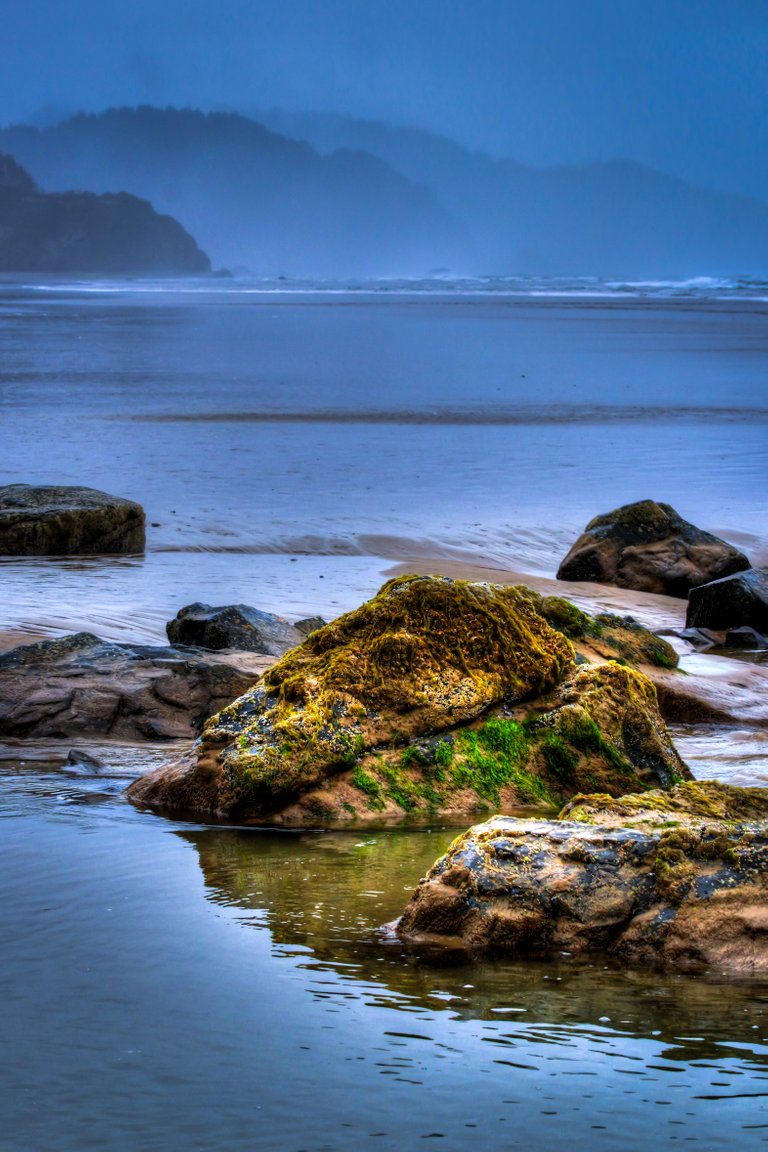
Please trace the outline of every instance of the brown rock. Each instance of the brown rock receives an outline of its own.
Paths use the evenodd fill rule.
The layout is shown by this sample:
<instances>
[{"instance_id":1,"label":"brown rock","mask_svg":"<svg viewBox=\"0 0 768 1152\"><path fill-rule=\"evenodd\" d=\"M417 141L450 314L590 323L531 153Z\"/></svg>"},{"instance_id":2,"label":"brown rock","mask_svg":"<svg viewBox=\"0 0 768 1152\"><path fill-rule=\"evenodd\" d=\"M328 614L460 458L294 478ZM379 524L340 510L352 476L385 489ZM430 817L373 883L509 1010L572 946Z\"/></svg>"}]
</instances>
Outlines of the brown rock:
<instances>
[{"instance_id":1,"label":"brown rock","mask_svg":"<svg viewBox=\"0 0 768 1152\"><path fill-rule=\"evenodd\" d=\"M651 792L614 800L599 795L575 798L556 821L516 820L500 816L473 828L456 841L422 881L396 927L401 939L416 948L553 957L564 951L574 954L605 953L624 963L678 970L766 978L768 965L768 792L761 789L740 789L712 783L688 783L666 792Z\"/></svg>"},{"instance_id":2,"label":"brown rock","mask_svg":"<svg viewBox=\"0 0 768 1152\"><path fill-rule=\"evenodd\" d=\"M749 568L748 558L731 545L685 521L670 505L647 500L620 507L613 512L593 518L560 565L557 575L560 580L597 582L647 592L685 598L691 588Z\"/></svg>"},{"instance_id":3,"label":"brown rock","mask_svg":"<svg viewBox=\"0 0 768 1152\"><path fill-rule=\"evenodd\" d=\"M251 686L261 670L256 661L250 672L200 654L179 653L173 649L105 642L87 632L21 647L0 655L0 737L64 737L98 735L127 739L172 739L193 738L208 717Z\"/></svg>"}]
</instances>

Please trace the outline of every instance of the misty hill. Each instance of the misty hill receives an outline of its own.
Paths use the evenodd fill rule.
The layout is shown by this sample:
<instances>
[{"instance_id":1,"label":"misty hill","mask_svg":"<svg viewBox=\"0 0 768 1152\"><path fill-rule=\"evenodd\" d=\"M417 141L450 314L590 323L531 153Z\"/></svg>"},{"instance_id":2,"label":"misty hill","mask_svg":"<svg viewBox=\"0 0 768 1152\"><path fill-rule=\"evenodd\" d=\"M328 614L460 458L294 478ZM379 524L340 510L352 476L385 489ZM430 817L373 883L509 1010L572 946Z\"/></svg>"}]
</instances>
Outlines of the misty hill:
<instances>
[{"instance_id":1,"label":"misty hill","mask_svg":"<svg viewBox=\"0 0 768 1152\"><path fill-rule=\"evenodd\" d=\"M171 274L207 272L211 263L189 234L173 219L157 214L148 202L124 193L99 195L89 192L41 193L31 177L11 156L0 153L0 271L25 271L117 274L134 273Z\"/></svg>"},{"instance_id":2,"label":"misty hill","mask_svg":"<svg viewBox=\"0 0 768 1152\"><path fill-rule=\"evenodd\" d=\"M533 167L472 152L441 136L388 124L320 114L273 112L263 114L273 129L239 115L139 108L79 116L44 130L24 126L0 130L0 148L14 153L44 188L86 187L98 193L117 186L147 198L183 223L219 264L246 265L259 274L298 276L417 276L441 266L460 274L590 275L629 279L680 278L701 275L765 274L768 270L768 206L760 201L712 192L626 160L577 166Z\"/></svg>"},{"instance_id":3,"label":"misty hill","mask_svg":"<svg viewBox=\"0 0 768 1152\"><path fill-rule=\"evenodd\" d=\"M308 141L323 152L345 147L368 150L416 182L428 187L467 227L473 239L474 259L483 271L641 278L745 274L765 274L768 269L768 205L750 198L716 193L627 160L576 166L533 167L471 151L442 136L413 128L331 114L274 110L256 114L277 131Z\"/></svg>"},{"instance_id":4,"label":"misty hill","mask_svg":"<svg viewBox=\"0 0 768 1152\"><path fill-rule=\"evenodd\" d=\"M143 107L79 116L42 131L27 127L0 130L0 148L13 152L44 188L86 187L98 192L117 186L150 199L157 208L178 217L219 264L248 266L258 273L300 276L419 274L436 264L455 263L467 246L460 228L433 196L372 155L345 149L324 157L307 144L287 139L242 116Z\"/></svg>"}]
</instances>

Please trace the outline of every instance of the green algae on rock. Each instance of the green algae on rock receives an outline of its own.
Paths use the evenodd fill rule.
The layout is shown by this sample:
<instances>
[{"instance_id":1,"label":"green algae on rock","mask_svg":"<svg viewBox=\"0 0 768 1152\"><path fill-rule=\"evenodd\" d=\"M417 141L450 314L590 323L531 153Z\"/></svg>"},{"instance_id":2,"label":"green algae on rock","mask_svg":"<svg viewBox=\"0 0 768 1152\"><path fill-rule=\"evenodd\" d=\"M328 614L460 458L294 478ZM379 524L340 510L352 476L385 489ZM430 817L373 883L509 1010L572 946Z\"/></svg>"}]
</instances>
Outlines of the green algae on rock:
<instances>
[{"instance_id":1,"label":"green algae on rock","mask_svg":"<svg viewBox=\"0 0 768 1152\"><path fill-rule=\"evenodd\" d=\"M208 721L199 744L184 764L136 783L128 793L139 802L181 808L202 806L209 811L246 818L272 814L336 774L352 767L366 751L383 746L404 745L419 737L469 722L502 701L511 703L549 691L573 663L571 643L547 624L524 589L471 583L436 577L404 577L388 582L371 601L318 630L269 669L256 687Z\"/></svg>"},{"instance_id":2,"label":"green algae on rock","mask_svg":"<svg viewBox=\"0 0 768 1152\"><path fill-rule=\"evenodd\" d=\"M329 815L363 818L378 814L429 812L451 813L507 810L531 804L558 808L566 798L582 791L600 789L613 796L659 785L666 787L691 775L676 751L658 711L654 686L642 673L611 663L574 670L552 694L512 710L502 708L454 730L395 749L379 749L363 757L352 772L337 778L333 796L326 786L321 796L310 793L284 814L298 821L311 802L322 800Z\"/></svg>"},{"instance_id":3,"label":"green algae on rock","mask_svg":"<svg viewBox=\"0 0 768 1152\"><path fill-rule=\"evenodd\" d=\"M606 794L574 796L562 810L558 819L599 824L603 826L626 826L629 820L633 826L647 828L677 826L700 826L703 821L725 821L733 823L744 821L768 821L768 789L736 787L716 781L692 781L677 785L668 792L655 790L641 794L627 794L620 797L612 797Z\"/></svg>"},{"instance_id":4,"label":"green algae on rock","mask_svg":"<svg viewBox=\"0 0 768 1152\"><path fill-rule=\"evenodd\" d=\"M702 782L620 799L597 795L575 798L556 821L495 818L461 835L423 879L396 927L400 938L417 949L448 949L471 953L493 952L524 956L555 957L564 951L573 955L602 952L625 964L764 979L768 973L768 793Z\"/></svg>"}]
</instances>

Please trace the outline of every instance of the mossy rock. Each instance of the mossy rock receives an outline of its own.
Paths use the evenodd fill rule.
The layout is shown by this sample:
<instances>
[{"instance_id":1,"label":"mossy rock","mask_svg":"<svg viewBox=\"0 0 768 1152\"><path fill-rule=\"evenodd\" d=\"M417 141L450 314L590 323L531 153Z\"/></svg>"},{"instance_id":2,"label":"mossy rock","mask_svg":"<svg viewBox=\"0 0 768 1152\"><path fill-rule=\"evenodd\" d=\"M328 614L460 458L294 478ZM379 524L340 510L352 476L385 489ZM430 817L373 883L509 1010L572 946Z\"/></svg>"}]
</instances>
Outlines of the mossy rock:
<instances>
[{"instance_id":1,"label":"mossy rock","mask_svg":"<svg viewBox=\"0 0 768 1152\"><path fill-rule=\"evenodd\" d=\"M714 781L689 781L679 784L668 791L654 790L639 794L630 794L615 798L605 794L577 795L561 811L559 819L610 826L626 826L630 821L633 827L658 828L701 826L703 822L768 822L768 789L737 787Z\"/></svg>"},{"instance_id":2,"label":"mossy rock","mask_svg":"<svg viewBox=\"0 0 768 1152\"><path fill-rule=\"evenodd\" d=\"M611 796L671 784L691 776L672 744L659 714L654 685L641 673L613 663L575 670L550 697L512 709L498 708L471 723L401 747L384 747L362 755L352 770L335 778L333 789L323 786L320 793L310 792L281 815L285 823L307 823L311 815L309 803L319 797L336 807L337 819L402 818L420 813L451 814L512 810L526 806L559 808L565 798L586 790L600 790Z\"/></svg>"},{"instance_id":3,"label":"mossy rock","mask_svg":"<svg viewBox=\"0 0 768 1152\"><path fill-rule=\"evenodd\" d=\"M559 631L573 642L578 651L606 660L618 660L634 667L648 665L668 669L676 668L680 659L671 644L645 627L632 617L605 613L590 616L565 598L556 596L542 596L530 590L537 609L554 629Z\"/></svg>"},{"instance_id":4,"label":"mossy rock","mask_svg":"<svg viewBox=\"0 0 768 1152\"><path fill-rule=\"evenodd\" d=\"M240 819L274 813L341 772L350 771L365 753L381 747L404 746L424 736L470 722L501 702L513 703L548 692L573 664L573 646L539 614L526 589L456 581L440 577L402 577L388 582L374 599L315 632L275 664L252 690L210 720L192 757L160 777L137 782L130 791L133 800L175 808L201 807Z\"/></svg>"}]
</instances>

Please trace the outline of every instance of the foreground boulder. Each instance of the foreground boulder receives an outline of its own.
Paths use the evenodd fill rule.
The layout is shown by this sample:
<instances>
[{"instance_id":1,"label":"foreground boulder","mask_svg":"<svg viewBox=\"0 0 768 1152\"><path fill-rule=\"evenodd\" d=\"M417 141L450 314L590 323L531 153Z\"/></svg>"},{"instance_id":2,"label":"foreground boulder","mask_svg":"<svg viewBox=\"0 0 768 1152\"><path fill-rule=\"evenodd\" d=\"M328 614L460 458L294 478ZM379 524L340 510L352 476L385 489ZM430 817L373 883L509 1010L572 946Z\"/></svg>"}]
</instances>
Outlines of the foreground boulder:
<instances>
[{"instance_id":1,"label":"foreground boulder","mask_svg":"<svg viewBox=\"0 0 768 1152\"><path fill-rule=\"evenodd\" d=\"M279 656L301 643L312 627L305 631L276 615L264 612L244 604L215 607L200 603L195 603L181 609L175 618L165 626L170 643L216 651L226 649L254 652L265 655Z\"/></svg>"},{"instance_id":2,"label":"foreground boulder","mask_svg":"<svg viewBox=\"0 0 768 1152\"><path fill-rule=\"evenodd\" d=\"M642 673L615 663L575 668L570 640L549 626L528 589L468 583L433 577L406 577L389 582L371 602L320 630L274 665L253 690L211 719L189 757L132 785L128 795L136 802L166 809L193 809L231 818L308 825L331 821L398 819L415 812L460 814L523 804L559 806L564 796L595 787L617 795L642 786L669 785L688 776L659 715L654 687Z\"/></svg>"},{"instance_id":3,"label":"foreground boulder","mask_svg":"<svg viewBox=\"0 0 768 1152\"><path fill-rule=\"evenodd\" d=\"M141 554L145 547L145 513L141 506L135 502L85 487L54 486L34 486L23 483L0 487L0 555L32 556L120 554Z\"/></svg>"},{"instance_id":4,"label":"foreground boulder","mask_svg":"<svg viewBox=\"0 0 768 1152\"><path fill-rule=\"evenodd\" d=\"M647 592L685 598L691 588L749 568L749 561L745 555L727 543L687 522L668 504L646 500L624 506L590 521L561 564L556 577L561 580L597 582Z\"/></svg>"},{"instance_id":5,"label":"foreground boulder","mask_svg":"<svg viewBox=\"0 0 768 1152\"><path fill-rule=\"evenodd\" d=\"M768 791L709 783L687 783L665 792L651 792L615 800L599 795L576 798L555 821L496 818L474 827L457 840L420 883L396 928L399 937L414 947L475 953L490 951L515 956L550 957L604 953L628 965L765 978L768 973Z\"/></svg>"},{"instance_id":6,"label":"foreground boulder","mask_svg":"<svg viewBox=\"0 0 768 1152\"><path fill-rule=\"evenodd\" d=\"M514 701L541 694L558 682L574 657L570 642L547 625L523 590L429 577L404 577L388 582L374 599L315 632L270 669L255 688L211 720L189 759L161 778L139 781L129 792L134 799L163 806L188 806L191 798L205 810L245 819L274 813L334 775L353 766L363 753L381 746L401 744L474 719L502 700Z\"/></svg>"},{"instance_id":7,"label":"foreground boulder","mask_svg":"<svg viewBox=\"0 0 768 1152\"><path fill-rule=\"evenodd\" d=\"M64 737L101 735L126 739L178 739L194 737L208 717L248 689L255 681L261 669L246 671L199 654L180 653L168 648L110 643L86 632L20 647L0 655L0 737Z\"/></svg>"},{"instance_id":8,"label":"foreground boulder","mask_svg":"<svg viewBox=\"0 0 768 1152\"><path fill-rule=\"evenodd\" d=\"M768 633L768 568L750 569L694 588L690 593L686 621L687 627L706 628L722 630L747 626L763 634Z\"/></svg>"}]
</instances>

